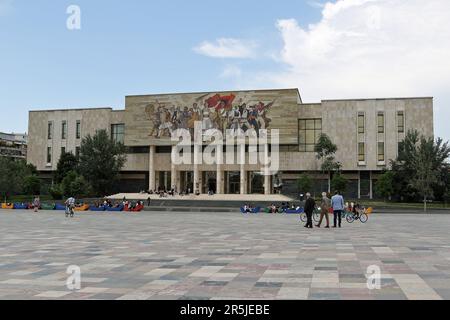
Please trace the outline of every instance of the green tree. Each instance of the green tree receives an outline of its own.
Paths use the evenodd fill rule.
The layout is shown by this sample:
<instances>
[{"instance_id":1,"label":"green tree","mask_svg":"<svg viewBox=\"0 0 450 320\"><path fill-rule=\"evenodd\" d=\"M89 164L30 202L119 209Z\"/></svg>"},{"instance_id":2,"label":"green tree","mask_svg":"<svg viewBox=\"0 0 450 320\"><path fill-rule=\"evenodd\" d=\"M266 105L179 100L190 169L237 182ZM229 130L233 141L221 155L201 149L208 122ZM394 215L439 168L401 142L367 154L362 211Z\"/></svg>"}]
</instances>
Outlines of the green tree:
<instances>
[{"instance_id":1,"label":"green tree","mask_svg":"<svg viewBox=\"0 0 450 320\"><path fill-rule=\"evenodd\" d=\"M23 183L23 192L27 195L40 195L41 181L38 176L34 175L29 175L24 178Z\"/></svg>"},{"instance_id":2,"label":"green tree","mask_svg":"<svg viewBox=\"0 0 450 320\"><path fill-rule=\"evenodd\" d=\"M31 165L27 165L26 161L21 159L13 159L2 157L0 157L0 195L5 202L9 196L22 194L24 191L24 181L27 176L35 175L36 171L35 167Z\"/></svg>"},{"instance_id":3,"label":"green tree","mask_svg":"<svg viewBox=\"0 0 450 320\"><path fill-rule=\"evenodd\" d=\"M337 174L334 174L332 179L331 182L331 186L333 190L337 190L341 192L343 192L346 190L348 182L348 180L339 173L335 173Z\"/></svg>"},{"instance_id":4,"label":"green tree","mask_svg":"<svg viewBox=\"0 0 450 320\"><path fill-rule=\"evenodd\" d=\"M61 188L62 192L66 197L73 196L77 198L80 198L91 195L91 187L87 181L80 175L74 171L69 171L66 176L61 183Z\"/></svg>"},{"instance_id":5,"label":"green tree","mask_svg":"<svg viewBox=\"0 0 450 320\"><path fill-rule=\"evenodd\" d=\"M94 136L88 135L82 140L80 152L81 151L79 162L79 170L81 174L89 183L92 187L95 194L101 196L107 195L114 191L114 185L118 178L120 170L122 169L126 161L126 147L121 143L117 143L109 137L106 130L99 130Z\"/></svg>"},{"instance_id":6,"label":"green tree","mask_svg":"<svg viewBox=\"0 0 450 320\"><path fill-rule=\"evenodd\" d=\"M61 183L62 181L70 171L77 170L78 164L78 160L76 156L69 152L70 153L63 153L60 158L57 164L57 168L54 175L54 179L56 183Z\"/></svg>"},{"instance_id":7,"label":"green tree","mask_svg":"<svg viewBox=\"0 0 450 320\"><path fill-rule=\"evenodd\" d=\"M310 192L312 185L312 180L310 176L306 174L302 174L298 180L297 182L298 188L300 193L305 193Z\"/></svg>"},{"instance_id":8,"label":"green tree","mask_svg":"<svg viewBox=\"0 0 450 320\"><path fill-rule=\"evenodd\" d=\"M341 163L335 160L335 154L337 150L337 146L333 143L328 135L324 133L322 133L319 138L317 143L315 146L315 150L317 159L321 161L321 168L322 172L328 172L328 192L332 191L331 190L331 180L332 172L337 171L339 172L342 166Z\"/></svg>"},{"instance_id":9,"label":"green tree","mask_svg":"<svg viewBox=\"0 0 450 320\"><path fill-rule=\"evenodd\" d=\"M446 180L448 176L449 165L447 161L450 155L450 146L440 138L436 139L432 137L421 136L417 130L412 130L407 133L404 140L399 146L399 155L397 159L392 162L392 169L394 173L394 188L401 196L411 200L417 200L421 199L424 203L424 210L426 210L427 201L435 197L435 191L441 190L445 190ZM441 191L441 197L446 192Z\"/></svg>"},{"instance_id":10,"label":"green tree","mask_svg":"<svg viewBox=\"0 0 450 320\"><path fill-rule=\"evenodd\" d=\"M390 200L394 192L394 173L391 171L387 171L382 174L378 180L375 185L375 191L378 195L382 196L385 200L388 199Z\"/></svg>"}]
</instances>

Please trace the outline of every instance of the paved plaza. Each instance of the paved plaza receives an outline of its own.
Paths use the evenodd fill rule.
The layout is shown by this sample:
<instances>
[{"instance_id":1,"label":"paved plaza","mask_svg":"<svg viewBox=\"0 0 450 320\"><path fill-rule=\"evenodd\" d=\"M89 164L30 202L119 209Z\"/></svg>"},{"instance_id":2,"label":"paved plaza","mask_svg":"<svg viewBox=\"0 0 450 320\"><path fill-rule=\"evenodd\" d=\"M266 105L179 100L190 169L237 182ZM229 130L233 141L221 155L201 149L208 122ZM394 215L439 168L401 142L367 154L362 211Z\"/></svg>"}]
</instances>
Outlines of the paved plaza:
<instances>
[{"instance_id":1,"label":"paved plaza","mask_svg":"<svg viewBox=\"0 0 450 320\"><path fill-rule=\"evenodd\" d=\"M50 211L42 212L0 210L0 299L254 299L450 299L450 215L372 215L367 224L343 222L343 229L305 229L296 216L262 214L245 216L238 213L161 213L143 212L138 214L118 213L80 213L73 219L66 219L63 212ZM67 268L70 264L81 267L81 290L71 291L66 288ZM368 290L366 280L366 272L369 265L378 265L382 272L381 289Z\"/></svg>"}]
</instances>

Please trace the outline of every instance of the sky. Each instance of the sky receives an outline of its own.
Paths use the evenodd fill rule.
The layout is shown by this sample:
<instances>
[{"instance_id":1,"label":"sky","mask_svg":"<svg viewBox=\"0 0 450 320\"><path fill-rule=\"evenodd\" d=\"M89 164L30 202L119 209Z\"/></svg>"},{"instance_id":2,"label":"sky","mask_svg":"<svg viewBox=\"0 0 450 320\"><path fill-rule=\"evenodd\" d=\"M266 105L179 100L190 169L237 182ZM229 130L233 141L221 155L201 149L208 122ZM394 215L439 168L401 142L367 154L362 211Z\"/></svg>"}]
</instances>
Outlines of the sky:
<instances>
[{"instance_id":1,"label":"sky","mask_svg":"<svg viewBox=\"0 0 450 320\"><path fill-rule=\"evenodd\" d=\"M253 89L299 88L303 102L317 102L327 99L406 97L434 97L435 135L450 141L450 4L449 0L277 0L229 0L225 1L205 0L124 0L0 0L0 132L27 132L29 110L98 107L124 109L125 95L185 92L222 91ZM72 4L80 9L80 29L67 28L67 20L73 18L73 11L67 11Z\"/></svg>"}]
</instances>

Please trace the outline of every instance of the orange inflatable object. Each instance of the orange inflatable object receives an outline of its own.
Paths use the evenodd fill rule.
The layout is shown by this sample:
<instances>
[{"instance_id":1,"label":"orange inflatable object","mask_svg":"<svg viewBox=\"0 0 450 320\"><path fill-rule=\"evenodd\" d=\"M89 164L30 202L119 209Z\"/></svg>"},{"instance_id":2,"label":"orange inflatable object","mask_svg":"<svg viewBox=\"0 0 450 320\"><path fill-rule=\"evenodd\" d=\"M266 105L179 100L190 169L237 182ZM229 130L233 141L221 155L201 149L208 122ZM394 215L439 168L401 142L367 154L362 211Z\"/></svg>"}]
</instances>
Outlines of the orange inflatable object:
<instances>
[{"instance_id":1,"label":"orange inflatable object","mask_svg":"<svg viewBox=\"0 0 450 320\"><path fill-rule=\"evenodd\" d=\"M2 203L1 206L2 209L14 209L14 204L12 204Z\"/></svg>"},{"instance_id":2,"label":"orange inflatable object","mask_svg":"<svg viewBox=\"0 0 450 320\"><path fill-rule=\"evenodd\" d=\"M89 210L90 206L85 204L86 205L83 205L79 207L75 207L74 210L75 211L79 211L77 212L81 211L85 211Z\"/></svg>"}]
</instances>

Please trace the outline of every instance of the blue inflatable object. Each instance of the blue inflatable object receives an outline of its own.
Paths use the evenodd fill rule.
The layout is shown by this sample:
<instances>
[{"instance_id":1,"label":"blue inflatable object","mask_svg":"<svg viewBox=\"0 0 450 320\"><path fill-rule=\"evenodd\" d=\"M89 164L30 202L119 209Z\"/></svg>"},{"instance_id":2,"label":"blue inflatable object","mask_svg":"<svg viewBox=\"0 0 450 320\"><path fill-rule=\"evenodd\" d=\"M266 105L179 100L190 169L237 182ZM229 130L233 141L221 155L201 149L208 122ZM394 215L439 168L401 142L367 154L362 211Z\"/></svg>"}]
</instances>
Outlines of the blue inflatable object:
<instances>
[{"instance_id":1,"label":"blue inflatable object","mask_svg":"<svg viewBox=\"0 0 450 320\"><path fill-rule=\"evenodd\" d=\"M101 211L105 211L105 206L98 207L94 206L90 206L89 210L91 211L95 211L99 212Z\"/></svg>"},{"instance_id":2,"label":"blue inflatable object","mask_svg":"<svg viewBox=\"0 0 450 320\"><path fill-rule=\"evenodd\" d=\"M242 213L244 214L249 213L253 213L255 214L260 212L261 211L261 207L257 207L253 209L249 212L246 212L243 207L240 208L241 212Z\"/></svg>"},{"instance_id":3,"label":"blue inflatable object","mask_svg":"<svg viewBox=\"0 0 450 320\"><path fill-rule=\"evenodd\" d=\"M124 206L122 205L118 207L111 207L107 206L106 209L106 211L115 212L120 212L124 210Z\"/></svg>"},{"instance_id":4,"label":"blue inflatable object","mask_svg":"<svg viewBox=\"0 0 450 320\"><path fill-rule=\"evenodd\" d=\"M290 209L283 211L287 214L300 214L304 212L304 209L302 208L299 209L297 210L298 209L294 210Z\"/></svg>"},{"instance_id":5,"label":"blue inflatable object","mask_svg":"<svg viewBox=\"0 0 450 320\"><path fill-rule=\"evenodd\" d=\"M66 210L66 206L65 205L57 204L56 203L54 211L55 210L64 211Z\"/></svg>"},{"instance_id":6,"label":"blue inflatable object","mask_svg":"<svg viewBox=\"0 0 450 320\"><path fill-rule=\"evenodd\" d=\"M14 207L12 208L17 209L22 209L20 210L28 209L28 205L24 204L14 203Z\"/></svg>"}]
</instances>

